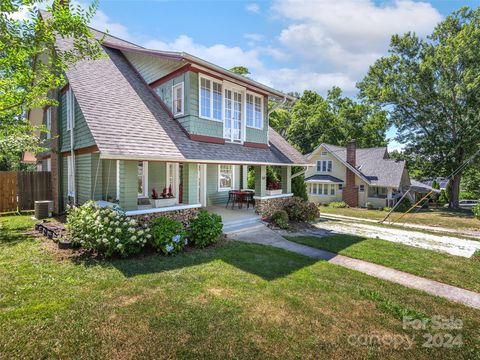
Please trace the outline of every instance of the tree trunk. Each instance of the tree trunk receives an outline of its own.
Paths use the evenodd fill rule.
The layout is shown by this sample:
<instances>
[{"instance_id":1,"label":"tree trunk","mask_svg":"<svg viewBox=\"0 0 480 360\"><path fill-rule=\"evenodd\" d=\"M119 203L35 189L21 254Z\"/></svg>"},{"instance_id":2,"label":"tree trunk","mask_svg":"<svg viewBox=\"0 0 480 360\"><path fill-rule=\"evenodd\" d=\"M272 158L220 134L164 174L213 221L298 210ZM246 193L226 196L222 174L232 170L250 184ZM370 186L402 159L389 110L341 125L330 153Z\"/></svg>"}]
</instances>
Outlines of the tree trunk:
<instances>
[{"instance_id":1,"label":"tree trunk","mask_svg":"<svg viewBox=\"0 0 480 360\"><path fill-rule=\"evenodd\" d=\"M452 181L451 192L451 197L449 207L454 209L458 209L459 207L459 203L460 187L461 177L463 172L460 172L453 177L451 181Z\"/></svg>"}]
</instances>

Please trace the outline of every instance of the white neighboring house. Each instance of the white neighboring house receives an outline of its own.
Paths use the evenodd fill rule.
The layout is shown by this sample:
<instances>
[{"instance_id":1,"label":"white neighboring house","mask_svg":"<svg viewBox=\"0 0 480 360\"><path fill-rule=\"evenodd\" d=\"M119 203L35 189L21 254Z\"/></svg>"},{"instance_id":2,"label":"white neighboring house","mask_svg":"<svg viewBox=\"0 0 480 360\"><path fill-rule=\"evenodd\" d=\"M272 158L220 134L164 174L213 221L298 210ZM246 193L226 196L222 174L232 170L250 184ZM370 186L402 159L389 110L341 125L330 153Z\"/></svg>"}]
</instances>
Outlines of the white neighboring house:
<instances>
[{"instance_id":1,"label":"white neighboring house","mask_svg":"<svg viewBox=\"0 0 480 360\"><path fill-rule=\"evenodd\" d=\"M357 148L354 140L348 143L346 148L327 144L322 144L306 157L312 165L307 170L305 174L305 181L310 201L323 204L335 201L345 201L350 207L365 207L368 202L372 203L375 208L392 207L411 186L412 190L409 194L410 200L414 200L416 192L422 192L422 189L413 189L407 169L405 161L390 159L386 147L368 148Z\"/></svg>"}]
</instances>

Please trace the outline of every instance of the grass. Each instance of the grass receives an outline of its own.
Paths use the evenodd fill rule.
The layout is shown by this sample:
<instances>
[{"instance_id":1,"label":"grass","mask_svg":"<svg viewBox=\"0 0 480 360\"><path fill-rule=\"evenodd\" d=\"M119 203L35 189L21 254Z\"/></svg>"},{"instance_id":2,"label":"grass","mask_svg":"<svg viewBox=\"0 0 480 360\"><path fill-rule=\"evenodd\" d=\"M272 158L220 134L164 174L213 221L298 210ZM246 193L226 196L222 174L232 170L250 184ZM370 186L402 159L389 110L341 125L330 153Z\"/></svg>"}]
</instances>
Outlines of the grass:
<instances>
[{"instance_id":1,"label":"grass","mask_svg":"<svg viewBox=\"0 0 480 360\"><path fill-rule=\"evenodd\" d=\"M468 230L480 231L480 220L475 218L472 212L468 210L429 209L422 209L421 211L414 213L410 213L400 220L399 224L403 223L407 223L432 226ZM380 220L384 218L388 212L380 210L371 210L356 208L331 208L326 206L320 208L320 212L326 214L332 214L339 215L362 218L372 220ZM402 213L393 213L389 219L391 221L397 219Z\"/></svg>"},{"instance_id":2,"label":"grass","mask_svg":"<svg viewBox=\"0 0 480 360\"><path fill-rule=\"evenodd\" d=\"M303 256L270 247L233 241L214 248L183 253L175 257L149 256L122 260L99 261L62 258L43 242L26 233L33 223L27 216L0 217L0 329L0 358L74 358L78 359L99 358L135 359L140 358L284 358L381 359L474 358L480 356L480 311L466 307L321 261L317 262ZM463 335L463 347L450 349L431 349L423 347L425 331L402 328L402 319L406 315L422 319L438 315L463 319L463 329L448 332ZM377 344L366 346L348 344L349 335L370 334L414 337L414 346L410 350Z\"/></svg>"},{"instance_id":3,"label":"grass","mask_svg":"<svg viewBox=\"0 0 480 360\"><path fill-rule=\"evenodd\" d=\"M480 258L477 254L471 258L464 258L434 251L426 250L384 240L368 238L352 235L334 235L325 237L309 236L287 237L288 240L316 248L327 250L332 252L382 265L452 285L475 291L480 292Z\"/></svg>"}]
</instances>

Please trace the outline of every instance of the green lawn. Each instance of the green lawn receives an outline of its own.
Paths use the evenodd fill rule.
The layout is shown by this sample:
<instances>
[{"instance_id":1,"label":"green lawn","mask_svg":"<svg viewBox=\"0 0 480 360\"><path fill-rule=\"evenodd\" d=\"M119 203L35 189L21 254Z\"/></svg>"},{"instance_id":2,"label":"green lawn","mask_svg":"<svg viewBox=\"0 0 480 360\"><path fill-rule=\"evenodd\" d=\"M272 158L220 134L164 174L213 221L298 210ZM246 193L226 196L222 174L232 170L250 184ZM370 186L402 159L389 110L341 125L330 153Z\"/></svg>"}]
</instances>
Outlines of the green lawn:
<instances>
[{"instance_id":1,"label":"green lawn","mask_svg":"<svg viewBox=\"0 0 480 360\"><path fill-rule=\"evenodd\" d=\"M408 223L432 226L468 230L480 231L480 220L475 218L472 212L468 210L429 209L424 209L418 212L406 214L398 223ZM323 205L320 209L321 214L332 214L355 217L374 220L382 220L389 212L377 210L371 210L356 208L331 208ZM403 214L394 212L389 218L388 221L393 221L399 218Z\"/></svg>"},{"instance_id":2,"label":"green lawn","mask_svg":"<svg viewBox=\"0 0 480 360\"><path fill-rule=\"evenodd\" d=\"M316 248L327 250L347 256L379 264L445 283L480 292L480 253L469 259L433 251L413 247L378 239L374 239L351 235L333 235L324 237L311 236L285 237L289 240Z\"/></svg>"},{"instance_id":3,"label":"green lawn","mask_svg":"<svg viewBox=\"0 0 480 360\"><path fill-rule=\"evenodd\" d=\"M66 258L24 232L33 224L29 217L0 217L0 340L0 358L77 358L133 359L140 358L251 358L418 359L476 358L480 356L480 311L475 310L321 261L317 262L302 256L274 248L238 242L229 242L214 248L187 252L175 257L148 256L124 260L98 261ZM425 332L402 328L402 315L423 319L436 315L463 319L463 329L447 331L463 336L463 347L450 349L431 349L422 347ZM349 335L374 334L384 336L414 336L414 345L410 350L384 345L348 345Z\"/></svg>"}]
</instances>

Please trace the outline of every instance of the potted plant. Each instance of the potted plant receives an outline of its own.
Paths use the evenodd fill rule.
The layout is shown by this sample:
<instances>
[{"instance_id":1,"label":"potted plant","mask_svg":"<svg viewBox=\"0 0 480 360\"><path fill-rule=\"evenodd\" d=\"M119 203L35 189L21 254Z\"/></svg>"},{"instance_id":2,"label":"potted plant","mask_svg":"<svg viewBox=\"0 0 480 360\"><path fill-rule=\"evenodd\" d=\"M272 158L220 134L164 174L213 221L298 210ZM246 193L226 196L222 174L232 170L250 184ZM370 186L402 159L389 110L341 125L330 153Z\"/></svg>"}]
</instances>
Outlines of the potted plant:
<instances>
[{"instance_id":1,"label":"potted plant","mask_svg":"<svg viewBox=\"0 0 480 360\"><path fill-rule=\"evenodd\" d=\"M278 195L282 194L282 190L281 183L277 181L272 181L267 184L267 188L266 193L267 196Z\"/></svg>"},{"instance_id":2,"label":"potted plant","mask_svg":"<svg viewBox=\"0 0 480 360\"><path fill-rule=\"evenodd\" d=\"M157 208L163 207L172 206L176 204L176 200L173 194L170 186L169 188L165 187L160 195L159 197L159 195L155 189L153 187L152 192L150 200L152 207Z\"/></svg>"}]
</instances>

